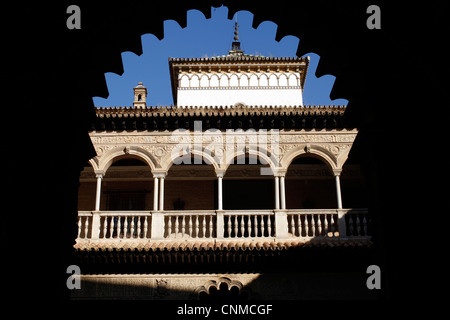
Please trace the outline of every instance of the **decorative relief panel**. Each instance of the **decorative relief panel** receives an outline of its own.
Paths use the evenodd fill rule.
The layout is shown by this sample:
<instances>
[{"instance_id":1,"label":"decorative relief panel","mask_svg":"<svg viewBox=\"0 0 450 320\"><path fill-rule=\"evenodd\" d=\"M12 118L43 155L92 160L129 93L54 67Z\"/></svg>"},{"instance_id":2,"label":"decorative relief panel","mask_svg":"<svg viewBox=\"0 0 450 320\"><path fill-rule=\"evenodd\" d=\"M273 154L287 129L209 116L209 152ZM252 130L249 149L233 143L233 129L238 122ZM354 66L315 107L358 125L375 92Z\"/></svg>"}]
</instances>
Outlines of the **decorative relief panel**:
<instances>
[{"instance_id":1,"label":"decorative relief panel","mask_svg":"<svg viewBox=\"0 0 450 320\"><path fill-rule=\"evenodd\" d=\"M312 152L319 156L323 154L323 158L334 169L341 169L347 157L357 133L356 130L306 132L302 131L294 132L258 131L234 131L230 132L208 131L199 133L182 130L169 133L167 132L158 134L152 133L101 133L97 132L90 135L99 160L110 151L123 145L124 155L129 148L137 147L148 152L153 158L155 167L168 170L171 165L171 152L177 145L183 150L200 150L197 146L201 143L201 151L213 157L219 158L226 152L234 156L242 152L242 147L246 147L246 152L261 153L273 160L273 166L285 170L294 157L300 154ZM136 150L133 154L139 156Z\"/></svg>"}]
</instances>

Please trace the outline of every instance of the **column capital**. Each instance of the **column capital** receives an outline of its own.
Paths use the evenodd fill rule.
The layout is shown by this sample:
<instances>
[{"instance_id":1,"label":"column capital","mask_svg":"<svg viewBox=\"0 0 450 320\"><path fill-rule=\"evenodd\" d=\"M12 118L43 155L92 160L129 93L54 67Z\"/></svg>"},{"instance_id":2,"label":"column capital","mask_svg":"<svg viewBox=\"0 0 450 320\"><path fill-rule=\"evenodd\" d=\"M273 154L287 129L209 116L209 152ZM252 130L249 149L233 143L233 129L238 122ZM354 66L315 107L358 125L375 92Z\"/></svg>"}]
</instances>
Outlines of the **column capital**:
<instances>
[{"instance_id":1,"label":"column capital","mask_svg":"<svg viewBox=\"0 0 450 320\"><path fill-rule=\"evenodd\" d=\"M101 170L95 169L94 172L96 176L96 178L103 178L105 174L104 170Z\"/></svg>"},{"instance_id":2,"label":"column capital","mask_svg":"<svg viewBox=\"0 0 450 320\"><path fill-rule=\"evenodd\" d=\"M217 178L223 178L225 174L225 172L217 172L216 170L216 174Z\"/></svg>"},{"instance_id":3,"label":"column capital","mask_svg":"<svg viewBox=\"0 0 450 320\"><path fill-rule=\"evenodd\" d=\"M342 171L342 169L334 169L332 170L335 177L336 176L340 176L340 175Z\"/></svg>"},{"instance_id":4,"label":"column capital","mask_svg":"<svg viewBox=\"0 0 450 320\"><path fill-rule=\"evenodd\" d=\"M166 172L153 172L153 178L165 178L167 174Z\"/></svg>"},{"instance_id":5,"label":"column capital","mask_svg":"<svg viewBox=\"0 0 450 320\"><path fill-rule=\"evenodd\" d=\"M287 172L287 169L275 169L273 172L274 177L285 177Z\"/></svg>"}]
</instances>

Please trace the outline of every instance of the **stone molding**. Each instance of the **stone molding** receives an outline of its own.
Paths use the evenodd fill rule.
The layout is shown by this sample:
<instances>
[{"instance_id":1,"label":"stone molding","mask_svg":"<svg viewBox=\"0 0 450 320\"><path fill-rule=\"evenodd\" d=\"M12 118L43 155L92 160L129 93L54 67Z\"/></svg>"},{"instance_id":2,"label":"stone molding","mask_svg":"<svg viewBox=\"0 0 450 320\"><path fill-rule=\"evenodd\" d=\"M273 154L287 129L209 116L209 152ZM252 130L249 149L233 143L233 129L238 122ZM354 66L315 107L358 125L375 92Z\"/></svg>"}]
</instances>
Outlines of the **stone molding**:
<instances>
[{"instance_id":1,"label":"stone molding","mask_svg":"<svg viewBox=\"0 0 450 320\"><path fill-rule=\"evenodd\" d=\"M279 131L277 136L269 130L262 133L267 133L266 138L260 138L258 131L251 132L249 131L233 132L233 137L242 144L226 144L226 132L220 131L207 131L200 133L192 131L164 132L90 132L90 138L98 155L89 161L96 171L105 173L113 162L122 157L133 157L144 161L150 168L152 172L168 172L172 165L172 151L176 147L181 149L180 154L185 150L190 150L192 154L200 155L208 164L212 164L216 172L225 172L234 158L245 153L256 156L263 161L268 162L273 172L286 172L291 162L297 157L303 154L320 159L334 172L340 172L347 158L357 133L357 129L343 130L317 131ZM271 141L272 133L279 143Z\"/></svg>"}]
</instances>

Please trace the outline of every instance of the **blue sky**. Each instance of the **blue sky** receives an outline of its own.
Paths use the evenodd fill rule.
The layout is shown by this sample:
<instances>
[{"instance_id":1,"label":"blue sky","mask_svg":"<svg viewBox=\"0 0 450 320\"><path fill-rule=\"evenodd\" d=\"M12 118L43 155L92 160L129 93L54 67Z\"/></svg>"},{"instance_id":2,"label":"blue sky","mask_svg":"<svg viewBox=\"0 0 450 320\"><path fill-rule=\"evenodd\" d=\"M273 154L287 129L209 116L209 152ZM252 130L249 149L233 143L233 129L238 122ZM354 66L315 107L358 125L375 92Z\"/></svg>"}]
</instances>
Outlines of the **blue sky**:
<instances>
[{"instance_id":1,"label":"blue sky","mask_svg":"<svg viewBox=\"0 0 450 320\"><path fill-rule=\"evenodd\" d=\"M143 50L143 54L139 56L131 52L122 52L122 59L125 72L121 75L106 72L105 77L107 82L109 94L107 99L97 97L93 98L95 106L131 106L133 101L133 88L141 81L148 89L147 106L173 105L168 62L169 57L188 58L210 57L228 54L234 35L234 27L235 15L232 20L227 19L228 7L211 8L211 19L207 19L200 11L194 10L187 11L187 26L183 30L175 20L165 20L164 25L164 38L160 41L152 34L144 34L141 38ZM262 22L256 29L252 28L253 14L247 11L238 11L237 17L241 47L246 54L280 57L294 57L302 39L292 36L285 36L279 42L275 41L277 25L269 21ZM307 53L311 58L305 85L303 99L305 105L346 105L348 101L344 99L330 100L329 95L335 80L334 76L326 75L319 78L315 78L315 71L320 57L313 53Z\"/></svg>"}]
</instances>

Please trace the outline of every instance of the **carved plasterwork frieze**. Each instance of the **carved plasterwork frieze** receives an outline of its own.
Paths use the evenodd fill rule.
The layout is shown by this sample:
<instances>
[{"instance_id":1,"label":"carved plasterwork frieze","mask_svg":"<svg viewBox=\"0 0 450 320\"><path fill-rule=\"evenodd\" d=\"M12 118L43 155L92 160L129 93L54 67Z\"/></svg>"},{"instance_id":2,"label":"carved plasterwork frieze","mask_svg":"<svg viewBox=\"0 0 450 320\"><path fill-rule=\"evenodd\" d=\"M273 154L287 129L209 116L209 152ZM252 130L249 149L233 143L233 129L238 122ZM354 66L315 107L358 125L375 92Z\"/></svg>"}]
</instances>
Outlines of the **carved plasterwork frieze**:
<instances>
[{"instance_id":1,"label":"carved plasterwork frieze","mask_svg":"<svg viewBox=\"0 0 450 320\"><path fill-rule=\"evenodd\" d=\"M110 164L111 157L129 154L137 157L141 156L151 162L153 168L160 168L167 171L172 165L172 152L176 146L180 149L205 155L207 159L215 159L214 164L216 170L221 168L225 170L230 159L245 152L251 154L260 155L266 159L271 159L271 166L275 169L286 170L292 160L296 157L304 153L321 158L333 169L341 169L347 157L357 133L357 130L323 131L268 131L236 130L232 132L232 137L227 131L210 130L197 132L181 130L173 132L119 132L115 133L93 132L89 135L97 153L96 160L99 165L99 169L103 170L102 165ZM222 164L218 159L224 160Z\"/></svg>"}]
</instances>

